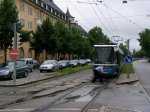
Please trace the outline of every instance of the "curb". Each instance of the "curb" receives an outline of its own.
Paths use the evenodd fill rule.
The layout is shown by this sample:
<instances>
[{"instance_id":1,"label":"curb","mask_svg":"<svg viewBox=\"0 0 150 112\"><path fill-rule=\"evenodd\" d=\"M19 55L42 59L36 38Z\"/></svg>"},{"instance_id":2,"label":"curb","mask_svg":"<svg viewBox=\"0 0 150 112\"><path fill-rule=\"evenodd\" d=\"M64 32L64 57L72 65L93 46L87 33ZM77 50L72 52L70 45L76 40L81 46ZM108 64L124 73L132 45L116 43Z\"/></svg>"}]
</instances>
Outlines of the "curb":
<instances>
[{"instance_id":1,"label":"curb","mask_svg":"<svg viewBox=\"0 0 150 112\"><path fill-rule=\"evenodd\" d=\"M129 74L130 77L127 77L127 74L121 74L118 79L117 78L116 84L127 84L139 81L139 79L137 75L138 74Z\"/></svg>"}]
</instances>

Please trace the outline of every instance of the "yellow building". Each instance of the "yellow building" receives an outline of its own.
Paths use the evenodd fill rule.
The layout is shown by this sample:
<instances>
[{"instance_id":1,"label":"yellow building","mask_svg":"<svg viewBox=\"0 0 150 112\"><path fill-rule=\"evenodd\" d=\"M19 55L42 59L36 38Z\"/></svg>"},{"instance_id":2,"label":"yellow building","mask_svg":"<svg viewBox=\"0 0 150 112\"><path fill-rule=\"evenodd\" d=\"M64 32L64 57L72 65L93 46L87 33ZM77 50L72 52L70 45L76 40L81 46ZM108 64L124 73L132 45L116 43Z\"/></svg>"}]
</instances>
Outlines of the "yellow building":
<instances>
[{"instance_id":1,"label":"yellow building","mask_svg":"<svg viewBox=\"0 0 150 112\"><path fill-rule=\"evenodd\" d=\"M69 21L68 16L52 1L54 0L15 0L16 5L18 10L18 15L20 22L23 27L23 30L26 30L31 31L29 30L35 31L37 26L38 25L42 24L42 21L48 17L54 24L56 21L60 21L66 24L66 26L69 26ZM19 50L19 57L29 57L34 59L34 52L30 47L28 43L23 43L20 49ZM45 54L44 52L40 55L39 60L41 61L45 60ZM0 51L0 62L4 61L4 58L3 53L4 52ZM7 60L11 59L10 58L10 50L12 49L8 49L7 56Z\"/></svg>"}]
</instances>

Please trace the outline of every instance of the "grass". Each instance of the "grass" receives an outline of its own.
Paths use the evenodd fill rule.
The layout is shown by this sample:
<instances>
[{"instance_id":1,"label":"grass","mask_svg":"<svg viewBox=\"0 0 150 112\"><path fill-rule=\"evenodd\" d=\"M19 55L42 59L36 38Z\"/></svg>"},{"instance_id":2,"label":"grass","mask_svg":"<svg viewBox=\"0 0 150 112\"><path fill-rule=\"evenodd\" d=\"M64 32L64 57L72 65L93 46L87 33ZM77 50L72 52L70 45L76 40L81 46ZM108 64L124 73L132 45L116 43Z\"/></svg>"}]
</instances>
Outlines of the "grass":
<instances>
[{"instance_id":1,"label":"grass","mask_svg":"<svg viewBox=\"0 0 150 112\"><path fill-rule=\"evenodd\" d=\"M135 73L132 62L131 64L123 64L122 68L121 69L121 73Z\"/></svg>"},{"instance_id":2,"label":"grass","mask_svg":"<svg viewBox=\"0 0 150 112\"><path fill-rule=\"evenodd\" d=\"M68 67L58 71L59 72L54 72L47 75L52 76L54 76L52 77L57 76L70 74L84 70L92 68L92 65L87 65L85 66L72 67Z\"/></svg>"}]
</instances>

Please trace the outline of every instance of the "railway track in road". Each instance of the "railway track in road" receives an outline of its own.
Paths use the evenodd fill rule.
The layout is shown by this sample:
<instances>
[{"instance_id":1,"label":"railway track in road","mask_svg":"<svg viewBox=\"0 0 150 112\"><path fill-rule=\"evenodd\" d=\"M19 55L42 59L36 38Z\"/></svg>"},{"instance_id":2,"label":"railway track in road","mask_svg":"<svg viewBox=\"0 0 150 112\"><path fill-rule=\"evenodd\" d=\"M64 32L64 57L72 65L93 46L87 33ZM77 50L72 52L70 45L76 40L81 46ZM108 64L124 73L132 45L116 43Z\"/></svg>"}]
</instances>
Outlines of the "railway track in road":
<instances>
[{"instance_id":1,"label":"railway track in road","mask_svg":"<svg viewBox=\"0 0 150 112\"><path fill-rule=\"evenodd\" d=\"M76 84L75 87L71 87L65 90L61 90L58 92L63 92L70 91L74 88L76 88L85 84L86 83L90 81L86 79L88 79L90 79L90 72L88 71L85 72L81 72L73 75L65 76L63 76L47 80L43 81L37 82L33 84L28 85L24 87L24 86L20 88L15 89L12 91L6 92L2 94L0 94L2 96L4 95L6 97L10 95L11 96L15 95L14 96L18 95L23 94L22 91L30 90L32 91L28 91L30 96L31 97L37 99L43 98L47 96L51 96L58 91L54 91L48 94L39 96L33 96L43 91L50 90L54 89L54 88L58 87L62 88L61 87L65 86L66 83L72 83L77 80L77 81L80 79L84 79L86 80L81 81L81 82L79 81L79 84ZM3 109L7 109L7 108L15 105L17 109L17 105L21 103L27 102L33 100L31 99L26 98L28 99L24 98L28 96L21 96L20 98L12 101L10 101L4 104L0 105L0 110ZM37 91L36 92L31 90L31 88L37 88L35 87L40 88L42 88ZM53 86L51 85L52 83L50 82L54 82ZM87 75L83 75L83 73L85 74L86 73ZM47 84L48 85L43 85L43 84ZM87 82L83 82L86 81L87 81ZM56 84L54 83L57 82ZM86 78L87 77L89 78Z\"/></svg>"},{"instance_id":2,"label":"railway track in road","mask_svg":"<svg viewBox=\"0 0 150 112\"><path fill-rule=\"evenodd\" d=\"M91 83L86 83L81 85L76 88L73 89L67 93L58 98L52 102L51 102L46 105L44 105L30 112L45 112L62 111L71 111L69 112L74 111L86 112L92 104L102 92L109 84L110 83L110 79L107 83L106 81L103 85L101 85L98 83L100 85L94 86L90 86L94 88L90 90L94 90L95 91L90 91L82 95L77 94L76 96L72 96L71 94L74 94L79 92L77 91L82 91L82 89L86 91L86 87L91 85ZM77 102L73 99L79 100L82 99L82 98L90 95L91 93L92 95L91 100L89 100L83 103L84 102L78 102L77 100ZM67 101L66 99L68 99L71 98L74 100ZM83 106L80 106L81 105L76 103L82 103L80 104ZM77 105L79 105L79 106L78 108ZM95 88L96 86L96 90Z\"/></svg>"}]
</instances>

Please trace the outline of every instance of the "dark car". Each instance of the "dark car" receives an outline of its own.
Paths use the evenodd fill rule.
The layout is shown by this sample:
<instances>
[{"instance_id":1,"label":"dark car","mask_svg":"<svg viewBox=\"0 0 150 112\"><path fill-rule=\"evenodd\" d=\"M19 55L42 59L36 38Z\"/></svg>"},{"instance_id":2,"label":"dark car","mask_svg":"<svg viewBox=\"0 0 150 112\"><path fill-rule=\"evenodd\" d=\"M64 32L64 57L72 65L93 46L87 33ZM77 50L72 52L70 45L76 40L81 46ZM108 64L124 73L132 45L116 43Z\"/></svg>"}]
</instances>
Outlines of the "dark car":
<instances>
[{"instance_id":1,"label":"dark car","mask_svg":"<svg viewBox=\"0 0 150 112\"><path fill-rule=\"evenodd\" d=\"M8 78L13 79L13 74L14 62L6 62L0 65L0 78ZM24 63L21 61L17 61L16 64L16 77L27 77L28 75L29 70L29 66L28 66Z\"/></svg>"},{"instance_id":2,"label":"dark car","mask_svg":"<svg viewBox=\"0 0 150 112\"><path fill-rule=\"evenodd\" d=\"M40 62L36 60L33 60L33 63L34 67L33 65L34 69L41 67L40 66Z\"/></svg>"},{"instance_id":3,"label":"dark car","mask_svg":"<svg viewBox=\"0 0 150 112\"><path fill-rule=\"evenodd\" d=\"M60 69L70 66L69 65L69 60L62 60L58 61L59 70Z\"/></svg>"},{"instance_id":4,"label":"dark car","mask_svg":"<svg viewBox=\"0 0 150 112\"><path fill-rule=\"evenodd\" d=\"M30 71L30 72L34 72L33 71L34 66L32 58L19 58L18 61L23 61L28 67L29 65Z\"/></svg>"},{"instance_id":5,"label":"dark car","mask_svg":"<svg viewBox=\"0 0 150 112\"><path fill-rule=\"evenodd\" d=\"M78 60L76 59L72 60L70 60L69 65L70 67L74 67L78 66Z\"/></svg>"}]
</instances>

